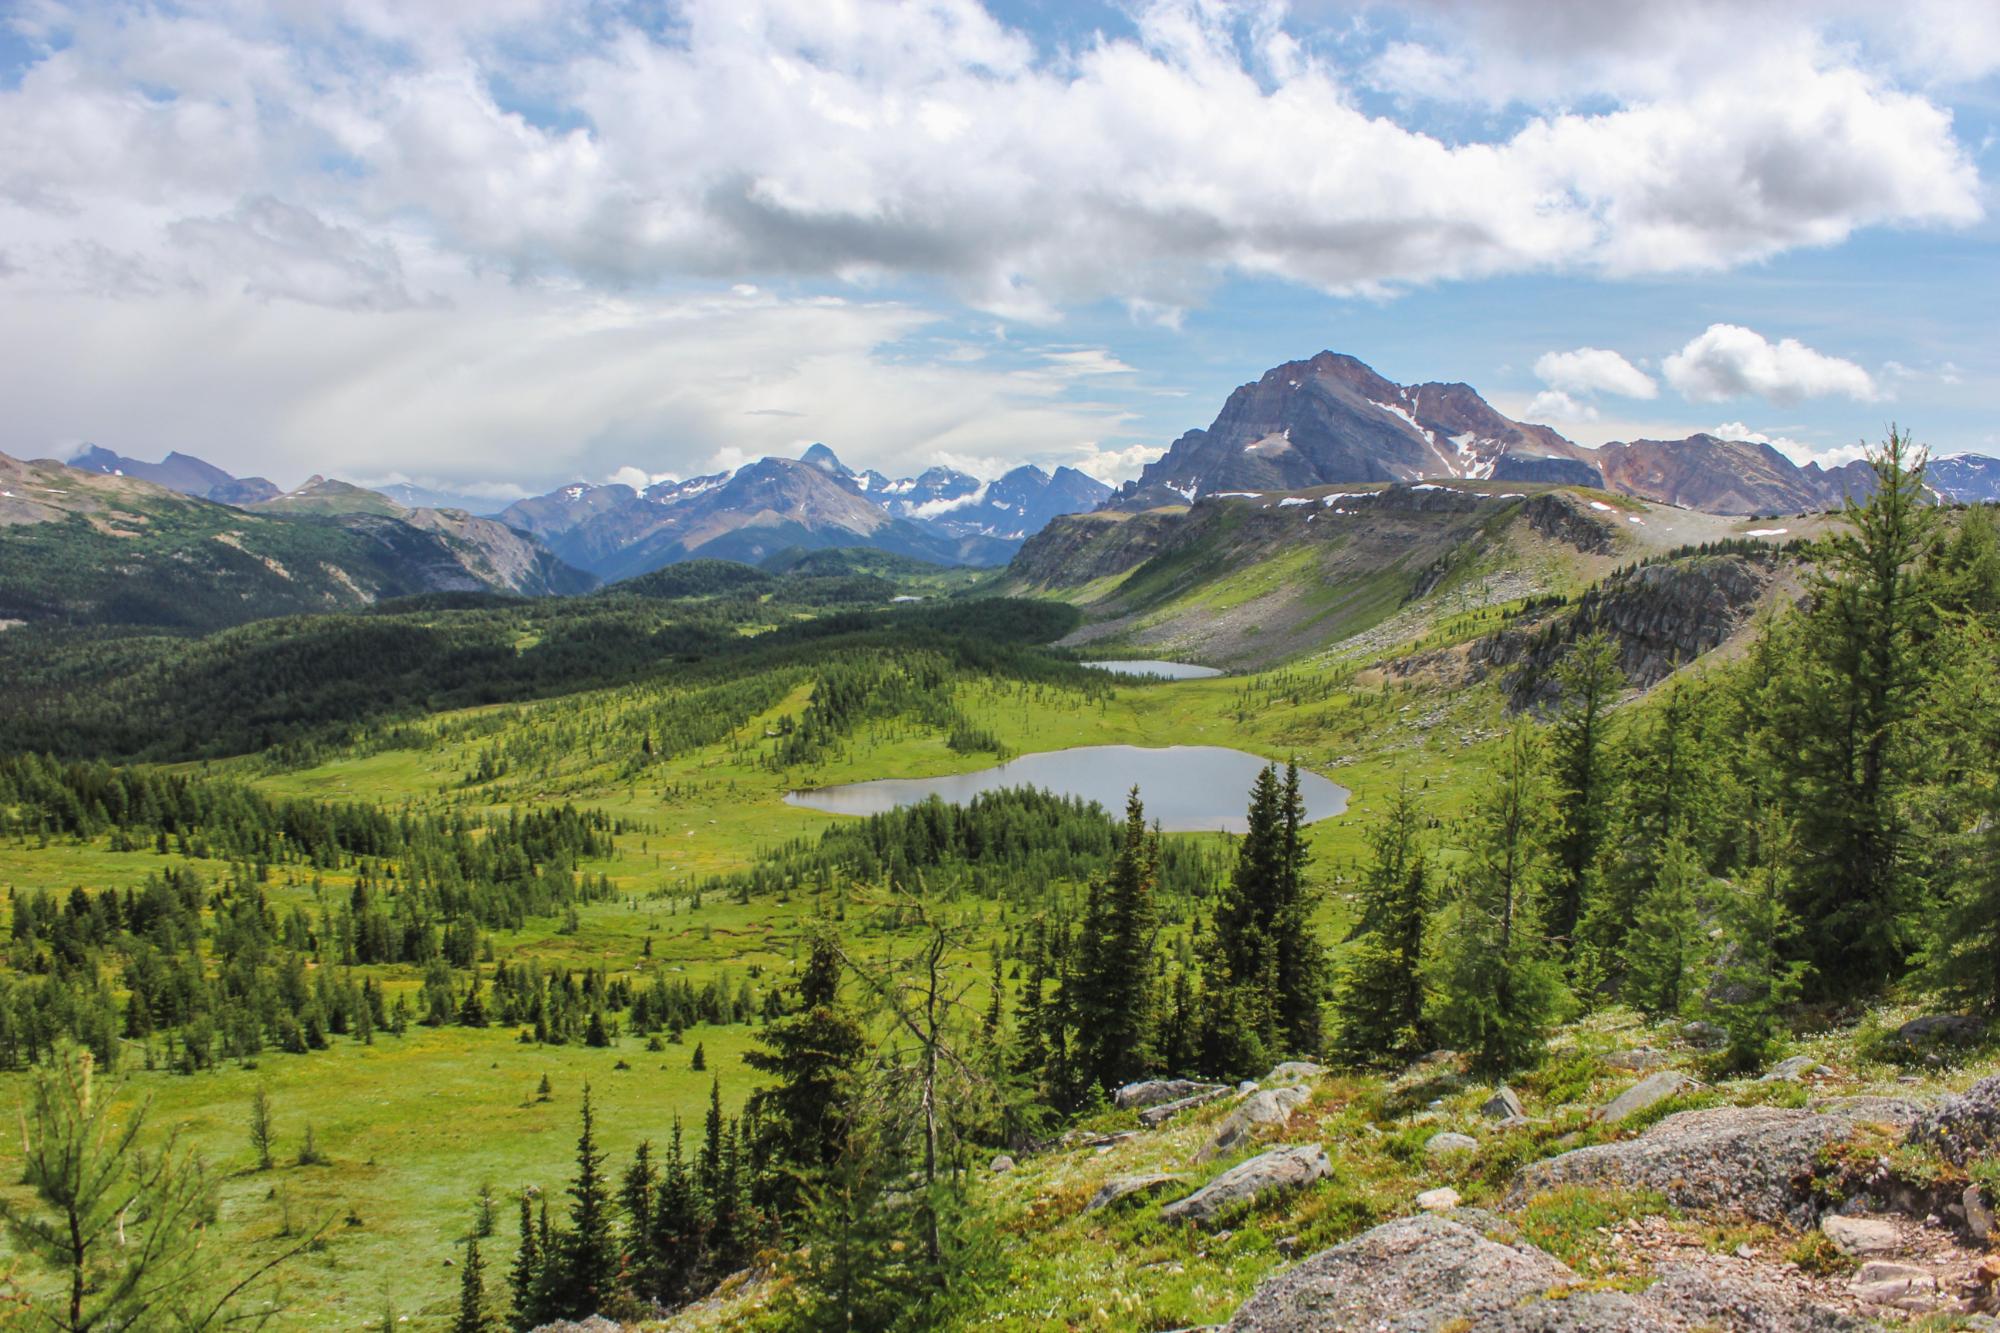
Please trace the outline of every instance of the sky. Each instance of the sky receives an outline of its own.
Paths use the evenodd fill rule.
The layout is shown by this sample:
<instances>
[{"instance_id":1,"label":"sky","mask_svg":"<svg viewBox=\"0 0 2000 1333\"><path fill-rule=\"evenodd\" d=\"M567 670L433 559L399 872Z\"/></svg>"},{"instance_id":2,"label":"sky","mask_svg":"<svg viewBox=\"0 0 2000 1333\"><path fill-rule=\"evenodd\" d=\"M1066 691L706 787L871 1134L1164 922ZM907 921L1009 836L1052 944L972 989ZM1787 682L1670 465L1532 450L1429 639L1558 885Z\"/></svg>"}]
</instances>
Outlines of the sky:
<instances>
[{"instance_id":1,"label":"sky","mask_svg":"<svg viewBox=\"0 0 2000 1333\"><path fill-rule=\"evenodd\" d=\"M1798 460L1844 461L1897 421L1939 454L2000 451L2000 241L1992 190L2000 125L2000 7L1991 0L1679 0L1409 0L1405 3L1029 0L633 0L209 0L193 5L3 0L0 20L0 452L63 458L88 441L145 460L178 449L291 487L311 472L505 499L579 481L693 476L823 440L852 465L903 475L940 462L988 477L1023 461L1124 479L1269 367L1326 349L1352 353L1395 381L1463 380L1507 413L1587 443L1709 432L1770 441Z\"/></svg>"}]
</instances>

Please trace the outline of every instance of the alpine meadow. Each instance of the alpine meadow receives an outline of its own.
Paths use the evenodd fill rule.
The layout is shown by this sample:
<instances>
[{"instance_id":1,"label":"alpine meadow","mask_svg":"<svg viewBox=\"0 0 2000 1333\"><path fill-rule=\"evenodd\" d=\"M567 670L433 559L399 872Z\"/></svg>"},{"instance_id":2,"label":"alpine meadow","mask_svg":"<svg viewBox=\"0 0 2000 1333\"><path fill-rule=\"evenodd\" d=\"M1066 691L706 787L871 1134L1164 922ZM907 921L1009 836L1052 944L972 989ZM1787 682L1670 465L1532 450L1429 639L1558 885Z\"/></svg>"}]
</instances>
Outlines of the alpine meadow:
<instances>
[{"instance_id":1,"label":"alpine meadow","mask_svg":"<svg viewBox=\"0 0 2000 1333\"><path fill-rule=\"evenodd\" d=\"M2000 342L2000 236L1989 217L2000 33L1987 3L1456 3L540 0L498 6L47 1L0 12L0 1099L0 1327L68 1333L1133 1330L1143 1333L1827 1333L2000 1328Z\"/></svg>"}]
</instances>

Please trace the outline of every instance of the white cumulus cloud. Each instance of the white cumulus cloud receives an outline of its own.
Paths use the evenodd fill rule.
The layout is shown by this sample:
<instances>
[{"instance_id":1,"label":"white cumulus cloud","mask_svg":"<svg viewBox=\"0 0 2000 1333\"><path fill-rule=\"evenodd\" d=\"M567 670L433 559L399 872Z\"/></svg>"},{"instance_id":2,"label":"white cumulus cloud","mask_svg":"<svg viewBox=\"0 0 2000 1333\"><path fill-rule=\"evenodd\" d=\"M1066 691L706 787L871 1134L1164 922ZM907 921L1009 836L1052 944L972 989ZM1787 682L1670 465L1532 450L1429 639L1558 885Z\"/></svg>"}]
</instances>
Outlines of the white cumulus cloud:
<instances>
[{"instance_id":1,"label":"white cumulus cloud","mask_svg":"<svg viewBox=\"0 0 2000 1333\"><path fill-rule=\"evenodd\" d=\"M1545 353L1535 361L1534 372L1546 385L1565 394L1586 394L1603 392L1634 398L1651 399L1657 396L1658 388L1654 380L1616 351L1584 346L1570 351Z\"/></svg>"},{"instance_id":2,"label":"white cumulus cloud","mask_svg":"<svg viewBox=\"0 0 2000 1333\"><path fill-rule=\"evenodd\" d=\"M1751 395L1778 404L1794 404L1806 399L1839 396L1868 402L1880 396L1873 377L1857 363L1820 352L1788 337L1773 343L1757 332L1738 325L1717 322L1664 360L1662 370L1669 383L1692 402L1717 402Z\"/></svg>"},{"instance_id":3,"label":"white cumulus cloud","mask_svg":"<svg viewBox=\"0 0 2000 1333\"><path fill-rule=\"evenodd\" d=\"M1543 423L1554 421L1585 422L1595 420L1599 414L1595 407L1587 403L1580 402L1569 393L1560 389L1546 389L1536 394L1527 406L1526 419L1532 422Z\"/></svg>"}]
</instances>

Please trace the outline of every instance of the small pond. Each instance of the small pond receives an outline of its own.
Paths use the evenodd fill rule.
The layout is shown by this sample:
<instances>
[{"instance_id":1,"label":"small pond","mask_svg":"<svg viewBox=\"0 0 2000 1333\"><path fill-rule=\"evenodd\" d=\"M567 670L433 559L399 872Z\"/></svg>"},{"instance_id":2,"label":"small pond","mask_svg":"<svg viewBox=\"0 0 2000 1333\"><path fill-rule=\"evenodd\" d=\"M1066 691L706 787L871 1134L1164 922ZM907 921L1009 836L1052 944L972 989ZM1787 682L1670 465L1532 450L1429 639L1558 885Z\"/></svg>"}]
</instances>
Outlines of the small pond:
<instances>
[{"instance_id":1,"label":"small pond","mask_svg":"<svg viewBox=\"0 0 2000 1333\"><path fill-rule=\"evenodd\" d=\"M921 779L884 779L788 793L787 803L832 813L862 816L880 813L934 796L958 805L983 792L1012 787L1034 787L1097 802L1115 817L1122 816L1127 791L1137 783L1149 822L1156 820L1168 831L1243 831L1251 783L1269 760L1239 750L1209 746L1140 747L1111 744L1029 754L981 771ZM1318 774L1301 769L1300 786L1308 823L1340 814L1347 808L1348 790Z\"/></svg>"},{"instance_id":2,"label":"small pond","mask_svg":"<svg viewBox=\"0 0 2000 1333\"><path fill-rule=\"evenodd\" d=\"M1082 665L1125 674L1171 680L1212 678L1224 674L1219 668L1193 664L1159 660L1095 660L1082 662Z\"/></svg>"}]
</instances>

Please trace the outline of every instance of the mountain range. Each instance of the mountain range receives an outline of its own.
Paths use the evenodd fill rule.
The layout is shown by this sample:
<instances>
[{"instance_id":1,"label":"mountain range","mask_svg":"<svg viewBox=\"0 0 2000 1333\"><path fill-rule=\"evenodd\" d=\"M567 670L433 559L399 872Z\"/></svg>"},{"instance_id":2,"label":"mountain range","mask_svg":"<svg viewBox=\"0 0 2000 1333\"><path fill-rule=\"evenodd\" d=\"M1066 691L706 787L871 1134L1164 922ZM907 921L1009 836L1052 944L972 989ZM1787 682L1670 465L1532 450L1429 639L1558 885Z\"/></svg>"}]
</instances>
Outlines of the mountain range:
<instances>
[{"instance_id":1,"label":"mountain range","mask_svg":"<svg viewBox=\"0 0 2000 1333\"><path fill-rule=\"evenodd\" d=\"M1589 485L1651 501L1726 515L1830 509L1872 484L1872 472L1860 461L1825 470L1815 463L1798 465L1767 443L1725 440L1709 434L1582 447L1546 427L1504 417L1466 383L1395 384L1353 357L1330 352L1279 366L1233 392L1209 428L1189 431L1115 496L1111 506L1125 512L1190 503L1199 496L1238 491L1294 490L1332 484L1448 478ZM2000 459L1966 453L1933 461L1926 480L1942 499L1970 502L2000 499Z\"/></svg>"},{"instance_id":2,"label":"mountain range","mask_svg":"<svg viewBox=\"0 0 2000 1333\"><path fill-rule=\"evenodd\" d=\"M913 477L892 480L877 470L851 470L824 444L812 444L799 459L767 457L732 471L659 482L642 489L616 483L575 483L500 507L404 483L370 489L318 475L289 492L262 478L241 478L179 451L154 464L89 445L70 462L80 470L150 482L174 491L262 513L399 516L415 512L484 515L541 542L560 560L608 582L628 578L695 556L759 564L786 551L867 546L940 564L987 566L1004 564L1026 539L1059 515L1091 511L1111 495L1111 487L1074 469L1021 466L990 483L946 467L932 467Z\"/></svg>"},{"instance_id":3,"label":"mountain range","mask_svg":"<svg viewBox=\"0 0 2000 1333\"><path fill-rule=\"evenodd\" d=\"M301 490L241 505L224 504L140 477L127 468L80 468L49 460L26 462L0 454L0 629L7 623L130 626L204 631L271 616L360 608L379 601L427 593L504 593L534 596L586 592L597 580L563 563L537 540L492 519L453 510L404 509L378 494L318 479ZM179 455L156 466L183 483L229 494L234 478Z\"/></svg>"},{"instance_id":4,"label":"mountain range","mask_svg":"<svg viewBox=\"0 0 2000 1333\"><path fill-rule=\"evenodd\" d=\"M576 484L506 507L498 519L537 536L564 559L611 582L696 556L758 564L786 550L864 545L941 564L996 565L1005 563L1025 540L1057 515L1091 511L1111 495L1111 488L1071 468L1019 467L990 483L942 466L902 479L849 469L827 445L814 444L798 459L767 457L730 472L657 483L642 490L620 484Z\"/></svg>"}]
</instances>

